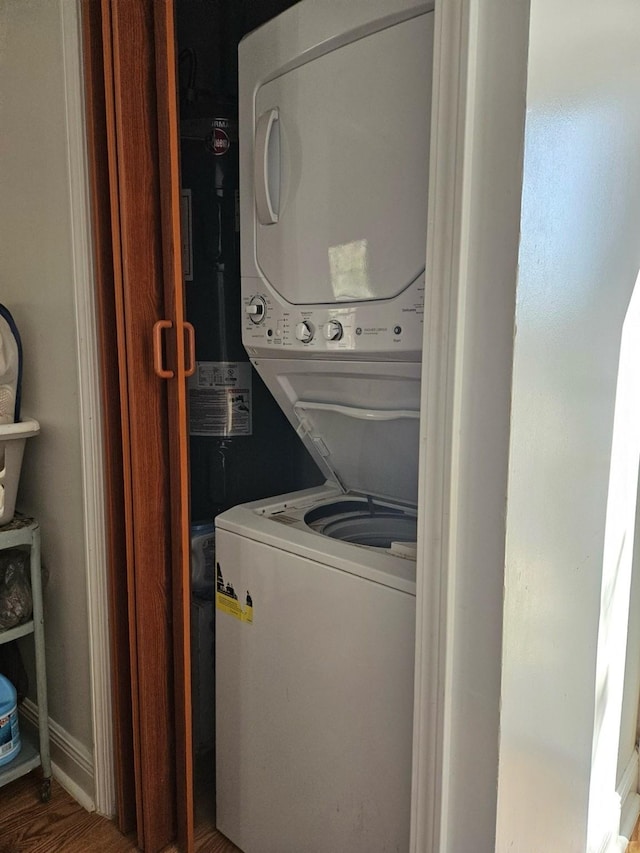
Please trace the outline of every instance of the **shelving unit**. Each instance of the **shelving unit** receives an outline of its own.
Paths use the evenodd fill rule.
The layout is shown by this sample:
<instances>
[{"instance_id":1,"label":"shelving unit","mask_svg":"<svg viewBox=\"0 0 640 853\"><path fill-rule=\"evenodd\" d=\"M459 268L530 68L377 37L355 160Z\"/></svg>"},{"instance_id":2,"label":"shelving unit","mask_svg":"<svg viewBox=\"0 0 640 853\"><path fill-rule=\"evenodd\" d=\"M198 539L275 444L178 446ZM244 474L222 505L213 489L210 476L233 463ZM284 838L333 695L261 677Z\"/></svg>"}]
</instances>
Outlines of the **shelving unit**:
<instances>
[{"instance_id":1,"label":"shelving unit","mask_svg":"<svg viewBox=\"0 0 640 853\"><path fill-rule=\"evenodd\" d=\"M16 757L8 764L0 767L0 787L41 766L43 775L40 792L42 802L49 800L51 789L51 768L49 740L43 609L40 553L40 525L33 519L17 514L10 523L0 528L0 551L27 546L30 554L30 573L33 604L33 617L30 621L0 633L0 645L30 634L34 635L38 716L38 737L21 727L22 748Z\"/></svg>"}]
</instances>

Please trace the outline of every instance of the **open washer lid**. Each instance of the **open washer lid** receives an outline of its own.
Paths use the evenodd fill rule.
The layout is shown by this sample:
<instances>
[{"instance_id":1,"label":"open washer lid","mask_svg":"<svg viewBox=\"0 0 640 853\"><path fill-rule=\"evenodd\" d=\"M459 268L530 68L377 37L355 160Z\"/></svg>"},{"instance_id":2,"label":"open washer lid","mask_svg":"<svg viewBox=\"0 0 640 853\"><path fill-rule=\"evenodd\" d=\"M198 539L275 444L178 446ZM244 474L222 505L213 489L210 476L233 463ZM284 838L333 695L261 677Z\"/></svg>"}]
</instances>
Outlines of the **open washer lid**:
<instances>
[{"instance_id":1,"label":"open washer lid","mask_svg":"<svg viewBox=\"0 0 640 853\"><path fill-rule=\"evenodd\" d=\"M325 476L345 492L354 492L412 506L417 505L421 364L417 362L371 362L347 359L336 361L296 358L264 358L251 360L271 393Z\"/></svg>"},{"instance_id":2,"label":"open washer lid","mask_svg":"<svg viewBox=\"0 0 640 853\"><path fill-rule=\"evenodd\" d=\"M357 407L331 403L299 401L292 407L299 424L298 431L315 459L329 468L338 484L345 490L415 505L417 501L418 469L419 411L404 409L389 410Z\"/></svg>"}]
</instances>

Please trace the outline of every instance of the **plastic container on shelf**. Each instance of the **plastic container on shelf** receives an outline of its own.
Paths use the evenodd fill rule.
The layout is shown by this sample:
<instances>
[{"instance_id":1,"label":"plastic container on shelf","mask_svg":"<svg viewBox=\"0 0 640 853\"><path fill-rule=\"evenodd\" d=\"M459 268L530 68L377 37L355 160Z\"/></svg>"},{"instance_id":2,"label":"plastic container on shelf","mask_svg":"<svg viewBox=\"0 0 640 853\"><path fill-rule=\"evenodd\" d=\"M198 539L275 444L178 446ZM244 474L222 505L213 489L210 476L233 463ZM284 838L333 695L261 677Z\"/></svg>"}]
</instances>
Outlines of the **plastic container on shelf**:
<instances>
[{"instance_id":1,"label":"plastic container on shelf","mask_svg":"<svg viewBox=\"0 0 640 853\"><path fill-rule=\"evenodd\" d=\"M26 439L39 433L39 423L33 419L24 419L19 422L0 425L0 526L8 524L13 518L15 511L15 505Z\"/></svg>"},{"instance_id":2,"label":"plastic container on shelf","mask_svg":"<svg viewBox=\"0 0 640 853\"><path fill-rule=\"evenodd\" d=\"M17 693L12 683L5 676L0 674L0 766L5 765L15 758L21 748L21 741L19 731L17 708Z\"/></svg>"},{"instance_id":3,"label":"plastic container on shelf","mask_svg":"<svg viewBox=\"0 0 640 853\"><path fill-rule=\"evenodd\" d=\"M195 522L191 527L191 571L192 591L195 595L205 598L213 598L215 581L215 530L213 522Z\"/></svg>"}]
</instances>

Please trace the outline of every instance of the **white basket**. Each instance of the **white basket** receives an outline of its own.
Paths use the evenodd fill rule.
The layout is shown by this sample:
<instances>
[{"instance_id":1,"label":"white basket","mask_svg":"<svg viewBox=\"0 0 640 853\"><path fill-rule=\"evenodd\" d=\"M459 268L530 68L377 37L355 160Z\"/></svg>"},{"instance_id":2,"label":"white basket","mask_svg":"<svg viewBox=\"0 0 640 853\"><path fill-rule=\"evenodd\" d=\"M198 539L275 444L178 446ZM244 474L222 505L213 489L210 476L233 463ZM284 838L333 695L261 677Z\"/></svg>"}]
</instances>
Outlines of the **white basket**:
<instances>
[{"instance_id":1,"label":"white basket","mask_svg":"<svg viewBox=\"0 0 640 853\"><path fill-rule=\"evenodd\" d=\"M31 418L15 423L0 425L0 469L0 526L8 524L14 516L16 499L26 439L39 433L39 423Z\"/></svg>"}]
</instances>

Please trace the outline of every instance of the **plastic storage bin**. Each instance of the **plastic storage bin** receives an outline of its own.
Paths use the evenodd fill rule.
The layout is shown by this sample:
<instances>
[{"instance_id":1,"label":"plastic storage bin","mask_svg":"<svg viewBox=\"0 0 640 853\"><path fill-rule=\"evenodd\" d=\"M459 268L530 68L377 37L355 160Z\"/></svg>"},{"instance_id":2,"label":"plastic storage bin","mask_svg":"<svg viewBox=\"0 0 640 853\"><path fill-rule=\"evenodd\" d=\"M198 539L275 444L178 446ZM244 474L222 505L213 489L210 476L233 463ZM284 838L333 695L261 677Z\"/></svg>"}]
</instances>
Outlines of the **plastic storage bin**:
<instances>
[{"instance_id":1,"label":"plastic storage bin","mask_svg":"<svg viewBox=\"0 0 640 853\"><path fill-rule=\"evenodd\" d=\"M16 499L26 439L39 433L39 423L32 419L25 419L20 422L0 425L0 526L8 524L14 517Z\"/></svg>"}]
</instances>

